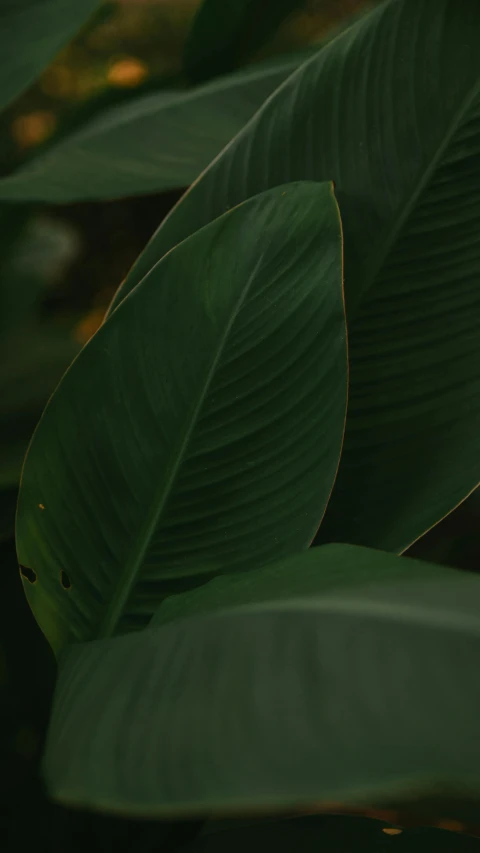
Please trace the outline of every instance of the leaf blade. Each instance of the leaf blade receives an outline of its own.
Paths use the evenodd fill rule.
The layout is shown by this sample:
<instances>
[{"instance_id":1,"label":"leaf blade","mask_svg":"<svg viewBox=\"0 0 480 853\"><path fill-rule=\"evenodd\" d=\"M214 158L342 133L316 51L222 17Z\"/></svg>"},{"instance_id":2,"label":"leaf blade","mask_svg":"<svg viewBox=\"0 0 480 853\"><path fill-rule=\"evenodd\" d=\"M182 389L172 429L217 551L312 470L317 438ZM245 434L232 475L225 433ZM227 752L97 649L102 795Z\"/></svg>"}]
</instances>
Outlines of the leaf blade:
<instances>
[{"instance_id":1,"label":"leaf blade","mask_svg":"<svg viewBox=\"0 0 480 853\"><path fill-rule=\"evenodd\" d=\"M320 572L317 596L247 605L176 622L128 636L70 647L63 660L46 756L45 773L51 795L65 802L91 808L161 816L205 813L226 814L336 803L357 808L389 806L407 809L428 798L433 815L464 818L467 799L477 811L480 786L476 732L479 690L473 667L480 638L480 579L445 570L436 578L380 584L323 593ZM384 553L385 566L397 558ZM125 749L126 729L132 734Z\"/></svg>"},{"instance_id":2,"label":"leaf blade","mask_svg":"<svg viewBox=\"0 0 480 853\"><path fill-rule=\"evenodd\" d=\"M175 579L189 587L225 569L238 570L308 546L316 530L335 477L343 434L346 400L346 336L342 286L341 227L331 186L299 183L272 191L224 215L168 255L114 316L104 324L75 361L52 398L35 433L24 468L17 518L17 545L20 563L36 572L38 583L25 586L34 613L56 649L69 637L77 641L145 625ZM70 580L68 592L61 585L62 571ZM322 424L323 439L319 442L315 424ZM303 423L296 422L297 408L303 412ZM312 390L322 392L320 405Z\"/></svg>"},{"instance_id":3,"label":"leaf blade","mask_svg":"<svg viewBox=\"0 0 480 853\"><path fill-rule=\"evenodd\" d=\"M477 326L480 309L477 284L480 266L476 235L480 193L478 135L480 59L474 45L480 34L480 8L466 0L408 0L399 4L391 0L336 38L285 82L185 196L161 226L114 299L111 310L170 246L217 214L219 209L284 180L334 178L345 233L345 280L350 346L350 398L344 449L339 475L318 541L345 541L401 552L469 494L480 481L478 438L480 423L480 387ZM431 103L440 105L432 120Z\"/></svg>"}]
</instances>

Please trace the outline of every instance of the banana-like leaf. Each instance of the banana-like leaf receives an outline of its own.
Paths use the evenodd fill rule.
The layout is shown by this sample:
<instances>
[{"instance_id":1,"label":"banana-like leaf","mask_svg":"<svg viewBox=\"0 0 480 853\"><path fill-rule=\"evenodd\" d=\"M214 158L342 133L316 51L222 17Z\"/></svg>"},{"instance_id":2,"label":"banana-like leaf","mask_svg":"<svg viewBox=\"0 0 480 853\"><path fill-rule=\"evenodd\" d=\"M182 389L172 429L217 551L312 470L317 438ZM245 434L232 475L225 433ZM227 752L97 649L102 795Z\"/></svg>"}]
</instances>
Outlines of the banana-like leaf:
<instances>
[{"instance_id":1,"label":"banana-like leaf","mask_svg":"<svg viewBox=\"0 0 480 853\"><path fill-rule=\"evenodd\" d=\"M0 0L0 45L1 67L0 90L0 109L4 107L27 87L53 58L63 45L72 38L85 22L101 5L101 0Z\"/></svg>"},{"instance_id":2,"label":"banana-like leaf","mask_svg":"<svg viewBox=\"0 0 480 853\"><path fill-rule=\"evenodd\" d=\"M28 598L42 629L56 649L68 640L84 640L144 626L170 589L201 583L216 573L252 568L307 547L314 536L332 488L341 449L346 405L346 335L343 299L340 219L331 184L302 183L286 185L258 196L226 214L170 252L87 344L56 390L33 437L23 472L17 517L17 547Z\"/></svg>"},{"instance_id":3,"label":"banana-like leaf","mask_svg":"<svg viewBox=\"0 0 480 853\"><path fill-rule=\"evenodd\" d=\"M300 557L295 555L257 570L233 575L224 575L214 579L202 586L183 593L171 595L166 599L152 619L150 626L157 626L177 619L206 614L218 610L273 600L278 601L330 592L346 588L388 581L418 578L424 580L430 577L438 577L442 571L452 576L451 569L404 557L386 555L382 552L359 546L332 544L309 550Z\"/></svg>"},{"instance_id":4,"label":"banana-like leaf","mask_svg":"<svg viewBox=\"0 0 480 853\"><path fill-rule=\"evenodd\" d=\"M318 593L229 608L123 636L68 647L62 657L43 770L50 794L63 803L125 814L168 816L203 813L228 814L319 806L410 808L428 800L427 814L464 820L468 808L478 820L480 789L478 718L480 695L477 660L480 649L480 577L443 569L437 578L407 580L322 593L322 572L318 573ZM384 554L386 574L391 561L400 558ZM300 576L305 555L298 556L297 570Z\"/></svg>"},{"instance_id":5,"label":"banana-like leaf","mask_svg":"<svg viewBox=\"0 0 480 853\"><path fill-rule=\"evenodd\" d=\"M196 82L203 81L211 77L231 71L263 44L291 12L305 4L307 0L263 0L259 3L255 0L231 0L227 3L222 0L203 0L195 16L186 46L184 61L185 69L190 79Z\"/></svg>"},{"instance_id":6,"label":"banana-like leaf","mask_svg":"<svg viewBox=\"0 0 480 853\"><path fill-rule=\"evenodd\" d=\"M251 67L208 84L188 90L163 91L138 97L128 104L109 109L29 162L10 176L0 180L0 199L11 201L40 200L55 202L117 198L188 186L246 123L272 92L317 49L310 49Z\"/></svg>"},{"instance_id":7,"label":"banana-like leaf","mask_svg":"<svg viewBox=\"0 0 480 853\"><path fill-rule=\"evenodd\" d=\"M278 820L257 820L249 826L226 826L221 830L203 835L185 849L183 853L236 853L268 851L279 853L291 853L296 850L302 853L318 853L323 850L330 853L416 853L431 851L438 853L477 853L480 849L480 839L472 836L430 827L398 828L379 820L355 816L333 815L322 815Z\"/></svg>"},{"instance_id":8,"label":"banana-like leaf","mask_svg":"<svg viewBox=\"0 0 480 853\"><path fill-rule=\"evenodd\" d=\"M345 443L339 475L320 535L320 541L347 541L400 552L460 502L480 482L480 288L480 244L477 237L480 212L480 3L469 0L394 0L383 5L327 45L285 82L180 202L151 241L112 303L112 310L169 248L226 209L255 193L290 179L335 180L345 234L345 280L350 346L350 399Z\"/></svg>"}]
</instances>

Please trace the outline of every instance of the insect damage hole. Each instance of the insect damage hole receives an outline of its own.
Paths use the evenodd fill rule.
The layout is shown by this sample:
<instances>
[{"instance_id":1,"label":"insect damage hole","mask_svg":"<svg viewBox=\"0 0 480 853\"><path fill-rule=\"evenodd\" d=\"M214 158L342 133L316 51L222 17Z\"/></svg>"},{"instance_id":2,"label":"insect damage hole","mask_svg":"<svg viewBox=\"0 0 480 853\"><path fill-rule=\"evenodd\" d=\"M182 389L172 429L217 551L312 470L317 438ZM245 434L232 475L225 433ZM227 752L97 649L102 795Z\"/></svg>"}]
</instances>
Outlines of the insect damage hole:
<instances>
[{"instance_id":1,"label":"insect damage hole","mask_svg":"<svg viewBox=\"0 0 480 853\"><path fill-rule=\"evenodd\" d=\"M69 590L72 586L71 581L67 573L63 570L61 570L60 577L61 583L63 587L65 590Z\"/></svg>"},{"instance_id":2,"label":"insect damage hole","mask_svg":"<svg viewBox=\"0 0 480 853\"><path fill-rule=\"evenodd\" d=\"M37 582L37 576L35 571L25 566L21 565L19 566L20 572L22 577L28 581L29 583L34 584Z\"/></svg>"}]
</instances>

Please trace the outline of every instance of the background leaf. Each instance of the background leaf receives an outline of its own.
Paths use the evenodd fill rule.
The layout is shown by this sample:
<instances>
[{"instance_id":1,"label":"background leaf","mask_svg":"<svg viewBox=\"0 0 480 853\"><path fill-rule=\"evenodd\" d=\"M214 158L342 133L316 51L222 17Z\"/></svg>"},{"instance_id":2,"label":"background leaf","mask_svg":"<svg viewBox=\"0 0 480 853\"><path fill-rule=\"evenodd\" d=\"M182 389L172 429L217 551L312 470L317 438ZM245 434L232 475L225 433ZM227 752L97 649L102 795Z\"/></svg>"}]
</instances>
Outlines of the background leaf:
<instances>
[{"instance_id":1,"label":"background leaf","mask_svg":"<svg viewBox=\"0 0 480 853\"><path fill-rule=\"evenodd\" d=\"M4 107L24 90L50 61L65 43L70 40L95 10L100 7L100 0L2 0L0 8L0 54L2 58L2 75L0 85L0 109Z\"/></svg>"},{"instance_id":2,"label":"background leaf","mask_svg":"<svg viewBox=\"0 0 480 853\"><path fill-rule=\"evenodd\" d=\"M422 804L424 814L477 821L480 790L478 724L480 689L475 667L480 643L480 578L454 572L447 578L443 572L437 579L407 581L228 609L124 636L69 647L62 658L44 765L47 787L54 798L71 805L123 813L165 816L202 813L229 814L303 807L314 804L331 808L333 803L356 807L391 805L409 811Z\"/></svg>"},{"instance_id":3,"label":"background leaf","mask_svg":"<svg viewBox=\"0 0 480 853\"><path fill-rule=\"evenodd\" d=\"M312 48L286 57L269 61L190 90L168 90L142 96L127 104L108 109L19 169L12 175L0 180L0 198L9 201L40 200L58 202L112 198L184 187L191 183L228 142L233 138L265 100L317 48Z\"/></svg>"},{"instance_id":4,"label":"background leaf","mask_svg":"<svg viewBox=\"0 0 480 853\"><path fill-rule=\"evenodd\" d=\"M66 641L88 639L145 626L166 593L203 582L215 573L252 568L307 547L315 534L333 484L342 442L346 401L346 339L342 283L341 226L331 185L306 184L282 186L229 212L172 251L90 341L69 370L51 400L33 438L23 472L17 519L17 549L29 600L40 625L56 649Z\"/></svg>"},{"instance_id":5,"label":"background leaf","mask_svg":"<svg viewBox=\"0 0 480 853\"><path fill-rule=\"evenodd\" d=\"M480 253L477 235L480 206L480 156L478 126L480 110L480 5L469 0L408 0L386 3L339 36L287 80L184 197L153 238L113 302L112 309L170 247L225 209L260 191L290 179L335 180L345 233L345 280L350 346L350 397L345 443L338 478L318 541L347 541L400 552L455 506L480 482L480 340L477 332L480 313Z\"/></svg>"},{"instance_id":6,"label":"background leaf","mask_svg":"<svg viewBox=\"0 0 480 853\"><path fill-rule=\"evenodd\" d=\"M236 0L226 3L221 0L203 0L195 16L186 47L184 63L187 74L192 81L201 82L211 77L231 71L262 45L268 37L292 11L304 5L307 0Z\"/></svg>"}]
</instances>

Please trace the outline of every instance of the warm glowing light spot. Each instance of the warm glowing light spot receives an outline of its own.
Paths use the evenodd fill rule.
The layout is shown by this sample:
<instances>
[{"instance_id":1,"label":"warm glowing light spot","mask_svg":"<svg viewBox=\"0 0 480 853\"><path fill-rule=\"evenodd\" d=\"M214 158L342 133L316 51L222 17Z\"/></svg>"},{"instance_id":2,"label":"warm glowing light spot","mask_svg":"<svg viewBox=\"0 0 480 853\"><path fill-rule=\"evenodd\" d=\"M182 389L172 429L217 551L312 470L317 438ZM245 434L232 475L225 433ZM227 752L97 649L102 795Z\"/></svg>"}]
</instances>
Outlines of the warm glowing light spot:
<instances>
[{"instance_id":1,"label":"warm glowing light spot","mask_svg":"<svg viewBox=\"0 0 480 853\"><path fill-rule=\"evenodd\" d=\"M382 832L390 836L395 836L401 834L403 830L398 828L391 827L387 827L382 829Z\"/></svg>"},{"instance_id":2,"label":"warm glowing light spot","mask_svg":"<svg viewBox=\"0 0 480 853\"><path fill-rule=\"evenodd\" d=\"M41 510L44 510L45 508L45 506L41 503L38 505Z\"/></svg>"},{"instance_id":3,"label":"warm glowing light spot","mask_svg":"<svg viewBox=\"0 0 480 853\"><path fill-rule=\"evenodd\" d=\"M57 120L55 115L52 111L41 110L17 117L13 122L11 128L12 136L21 147L31 147L39 144L46 140L52 133L56 126Z\"/></svg>"},{"instance_id":4,"label":"warm glowing light spot","mask_svg":"<svg viewBox=\"0 0 480 853\"><path fill-rule=\"evenodd\" d=\"M101 325L105 316L105 308L96 308L84 317L77 325L74 330L74 338L81 344L85 344L95 333Z\"/></svg>"},{"instance_id":5,"label":"warm glowing light spot","mask_svg":"<svg viewBox=\"0 0 480 853\"><path fill-rule=\"evenodd\" d=\"M112 64L108 71L107 78L108 82L112 85L122 87L135 87L142 83L148 75L147 65L138 59L134 58L126 58L117 61Z\"/></svg>"}]
</instances>

